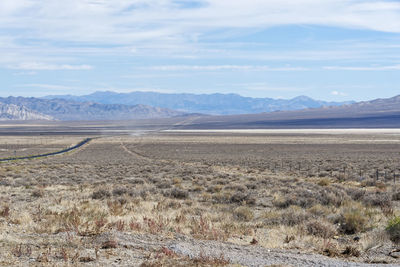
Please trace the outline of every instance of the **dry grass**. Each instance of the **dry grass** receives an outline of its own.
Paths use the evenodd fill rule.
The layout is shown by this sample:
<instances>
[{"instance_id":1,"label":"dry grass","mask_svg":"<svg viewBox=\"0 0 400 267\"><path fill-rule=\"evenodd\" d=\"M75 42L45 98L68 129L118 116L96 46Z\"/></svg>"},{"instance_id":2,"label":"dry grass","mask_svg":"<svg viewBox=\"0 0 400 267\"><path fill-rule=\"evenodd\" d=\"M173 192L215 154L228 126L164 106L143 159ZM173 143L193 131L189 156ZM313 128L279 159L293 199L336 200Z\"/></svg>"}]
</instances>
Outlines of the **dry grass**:
<instances>
[{"instance_id":1,"label":"dry grass","mask_svg":"<svg viewBox=\"0 0 400 267\"><path fill-rule=\"evenodd\" d=\"M392 156L400 146L396 143L389 145L352 144L347 140L340 145L326 143L322 137L319 144L314 138L312 144L303 143L299 137L279 143L273 135L271 145L262 135L228 139L222 136L164 136L104 138L96 140L86 148L66 155L31 161L8 162L0 164L0 224L1 234L0 265L18 265L30 260L36 264L80 264L96 261L106 264L119 258L126 261L126 251L133 248L125 247L112 237L100 238L111 233L151 235L172 239L182 236L198 239L225 241L249 245L254 244L270 248L294 248L337 257L364 258L378 245L392 247L398 239L398 226L394 218L399 215L399 194L388 174L394 163ZM178 263L196 264L200 266L223 266L228 264L225 259L193 259L183 258L167 250L154 252L148 247L151 255L147 258L135 258L136 262L143 262L143 266L179 266ZM369 174L365 178L355 174L366 164L382 171L379 182ZM377 233L389 233L389 238L381 238Z\"/></svg>"}]
</instances>

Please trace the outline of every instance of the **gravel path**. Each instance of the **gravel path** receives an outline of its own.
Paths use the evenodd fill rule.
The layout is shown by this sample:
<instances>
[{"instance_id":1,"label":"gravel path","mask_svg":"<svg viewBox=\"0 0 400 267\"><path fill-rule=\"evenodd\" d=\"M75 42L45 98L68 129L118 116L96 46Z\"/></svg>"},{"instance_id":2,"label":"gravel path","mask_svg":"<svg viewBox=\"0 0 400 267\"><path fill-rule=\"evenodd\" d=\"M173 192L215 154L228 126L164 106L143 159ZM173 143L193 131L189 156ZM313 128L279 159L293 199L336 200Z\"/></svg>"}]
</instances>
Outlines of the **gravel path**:
<instances>
[{"instance_id":1,"label":"gravel path","mask_svg":"<svg viewBox=\"0 0 400 267\"><path fill-rule=\"evenodd\" d=\"M169 248L178 254L188 256L192 258L198 257L201 254L205 256L217 258L223 255L224 259L228 260L232 263L239 264L245 266L267 266L271 265L298 266L344 266L355 267L366 266L370 267L381 266L390 267L398 266L400 265L386 264L372 264L348 262L315 254L307 254L294 251L284 250L272 250L266 249L256 246L244 246L228 244L214 241L203 241L192 240L188 241L180 241L169 244Z\"/></svg>"}]
</instances>

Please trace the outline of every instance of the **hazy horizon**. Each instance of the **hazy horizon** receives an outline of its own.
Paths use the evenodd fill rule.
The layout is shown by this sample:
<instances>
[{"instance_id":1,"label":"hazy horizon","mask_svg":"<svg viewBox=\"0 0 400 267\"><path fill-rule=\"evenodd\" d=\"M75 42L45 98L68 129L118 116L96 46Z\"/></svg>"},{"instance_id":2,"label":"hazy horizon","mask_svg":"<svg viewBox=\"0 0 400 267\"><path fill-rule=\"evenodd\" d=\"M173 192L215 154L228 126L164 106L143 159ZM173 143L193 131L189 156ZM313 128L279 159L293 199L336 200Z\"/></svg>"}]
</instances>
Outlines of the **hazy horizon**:
<instances>
[{"instance_id":1,"label":"hazy horizon","mask_svg":"<svg viewBox=\"0 0 400 267\"><path fill-rule=\"evenodd\" d=\"M313 98L307 95L299 95L285 98L281 97L254 97L239 93L233 92L222 92L204 93L178 92L180 93L170 92L148 91L138 91L140 90L132 91L126 91L121 92L117 91L103 90L105 91L95 91L83 94L67 94L69 93L63 94L44 94L39 96L25 95L11 95L13 94L5 95L1 95L0 97L6 98L9 97L34 97L39 98L51 96L64 96L68 95L75 96L85 96L90 95L95 93L106 92L121 94L126 94L138 92L149 93L172 94L185 94L204 95L221 94L226 95L233 94L238 95L242 97L259 98L259 99L268 98L279 100L290 100L299 97L309 97L315 100L330 102L335 102L356 101L354 102L371 101L379 98L374 98L357 101L352 99L346 100L332 100L316 98ZM387 97L380 97L384 99L391 98L400 95L400 93L398 94Z\"/></svg>"},{"instance_id":2,"label":"hazy horizon","mask_svg":"<svg viewBox=\"0 0 400 267\"><path fill-rule=\"evenodd\" d=\"M314 0L279 1L273 0L228 1L220 0L125 0L105 1L81 0L61 1L3 0L0 4L0 76L3 82L0 91L0 96L14 95L39 97L49 95L85 95L98 91L130 92L135 91L153 91L165 93L192 93L196 94L233 93L248 97L289 99L302 95L325 101L360 101L392 97L400 93L400 2L388 0L345 1L337 0L318 1Z\"/></svg>"}]
</instances>

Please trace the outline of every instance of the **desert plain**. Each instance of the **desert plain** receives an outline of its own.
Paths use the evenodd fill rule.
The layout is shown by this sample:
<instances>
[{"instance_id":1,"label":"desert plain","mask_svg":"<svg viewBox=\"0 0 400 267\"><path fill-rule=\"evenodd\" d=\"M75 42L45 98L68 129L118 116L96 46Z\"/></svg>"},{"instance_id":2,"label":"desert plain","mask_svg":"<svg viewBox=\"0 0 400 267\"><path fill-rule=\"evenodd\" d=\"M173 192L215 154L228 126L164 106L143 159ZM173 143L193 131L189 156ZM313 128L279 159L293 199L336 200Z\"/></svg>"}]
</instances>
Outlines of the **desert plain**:
<instances>
[{"instance_id":1,"label":"desert plain","mask_svg":"<svg viewBox=\"0 0 400 267\"><path fill-rule=\"evenodd\" d=\"M61 131L23 131L21 125L16 125L12 131L2 130L0 138L0 217L0 266L7 266L381 266L395 266L400 264L400 161L400 130L311 130L181 131L167 130L137 131L130 129L108 131L95 129L80 131L78 126L71 135L65 128ZM57 155L21 160L14 157L46 154L73 146L87 138L91 141L71 151Z\"/></svg>"}]
</instances>

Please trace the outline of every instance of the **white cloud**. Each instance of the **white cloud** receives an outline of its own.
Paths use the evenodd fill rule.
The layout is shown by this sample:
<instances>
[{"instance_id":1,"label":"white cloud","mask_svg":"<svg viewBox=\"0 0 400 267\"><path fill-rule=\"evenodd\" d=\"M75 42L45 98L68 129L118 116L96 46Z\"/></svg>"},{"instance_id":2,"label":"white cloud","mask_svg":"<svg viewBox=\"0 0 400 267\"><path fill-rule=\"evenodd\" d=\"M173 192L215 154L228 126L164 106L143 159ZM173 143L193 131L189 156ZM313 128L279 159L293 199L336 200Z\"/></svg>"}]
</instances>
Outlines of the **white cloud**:
<instances>
[{"instance_id":1,"label":"white cloud","mask_svg":"<svg viewBox=\"0 0 400 267\"><path fill-rule=\"evenodd\" d=\"M249 65L165 65L163 66L157 66L149 67L148 69L160 71L219 71L223 70L240 71L305 71L309 70L308 68L298 67L271 67L267 66Z\"/></svg>"},{"instance_id":2,"label":"white cloud","mask_svg":"<svg viewBox=\"0 0 400 267\"><path fill-rule=\"evenodd\" d=\"M372 67L366 66L355 66L357 67L351 66L350 67L344 66L329 66L323 67L324 69L329 70L335 70L354 71L387 71L400 70L400 65L393 65L389 66L370 66Z\"/></svg>"},{"instance_id":3,"label":"white cloud","mask_svg":"<svg viewBox=\"0 0 400 267\"><path fill-rule=\"evenodd\" d=\"M355 51L350 44L347 48L317 47L303 52L292 48L277 52L264 48L257 51L251 48L247 42L238 47L223 47L227 44L219 42L227 36L235 37L245 35L252 31L283 25L317 25L400 33L400 5L399 1L371 0L366 1L354 0L294 0L290 1L272 0L200 0L191 9L189 0L183 7L174 0L40 0L0 0L0 29L2 33L0 40L1 65L25 70L85 70L93 68L88 65L64 65L59 62L71 62L83 56L96 56L101 57L118 55L169 57L190 59L216 57L224 59L229 58L252 60L323 60L356 59L370 57L379 58L383 52L394 57L396 53L386 53L384 49L372 52L366 48ZM211 66L205 67L199 66L196 70L216 70L220 69L245 70L247 66L224 66L218 67ZM301 71L301 68L272 68L259 70L274 71ZM57 62L53 64L36 63L34 62ZM214 42L206 43L210 38Z\"/></svg>"},{"instance_id":4,"label":"white cloud","mask_svg":"<svg viewBox=\"0 0 400 267\"><path fill-rule=\"evenodd\" d=\"M58 90L62 91L74 89L73 87L61 85L47 84L19 84L21 85L16 85L13 87L24 88L38 88L45 89Z\"/></svg>"},{"instance_id":5,"label":"white cloud","mask_svg":"<svg viewBox=\"0 0 400 267\"><path fill-rule=\"evenodd\" d=\"M44 70L91 70L93 66L87 65L78 65L60 64L62 65L44 63L34 62L26 62L15 65L12 65L8 67L12 69L27 70L37 70L35 71Z\"/></svg>"},{"instance_id":6,"label":"white cloud","mask_svg":"<svg viewBox=\"0 0 400 267\"><path fill-rule=\"evenodd\" d=\"M98 89L96 90L99 91L111 91L120 93L124 93L137 92L137 91L142 92L149 92L168 93L174 93L177 91L167 89L155 88L120 88L108 87L110 88Z\"/></svg>"},{"instance_id":7,"label":"white cloud","mask_svg":"<svg viewBox=\"0 0 400 267\"><path fill-rule=\"evenodd\" d=\"M332 90L331 95L338 96L348 96L348 94L341 92L337 91L333 91Z\"/></svg>"},{"instance_id":8,"label":"white cloud","mask_svg":"<svg viewBox=\"0 0 400 267\"><path fill-rule=\"evenodd\" d=\"M243 87L247 90L253 91L268 92L301 92L305 90L305 88L292 87L272 86L267 84L261 83L249 83L251 84L243 85Z\"/></svg>"},{"instance_id":9,"label":"white cloud","mask_svg":"<svg viewBox=\"0 0 400 267\"><path fill-rule=\"evenodd\" d=\"M295 0L291 1L271 0L206 0L203 5L195 5L195 8L182 8L173 0L115 0L111 1L97 0L44 0L40 1L26 0L2 0L0 6L0 24L16 29L24 29L29 37L60 41L114 44L131 44L138 41L161 40L167 43L191 42L196 43L198 39L210 31L233 28L237 29L262 28L280 25L290 25L307 24L336 26L348 28L359 28L390 32L400 32L400 3L391 1L368 1L364 3L357 0Z\"/></svg>"}]
</instances>

